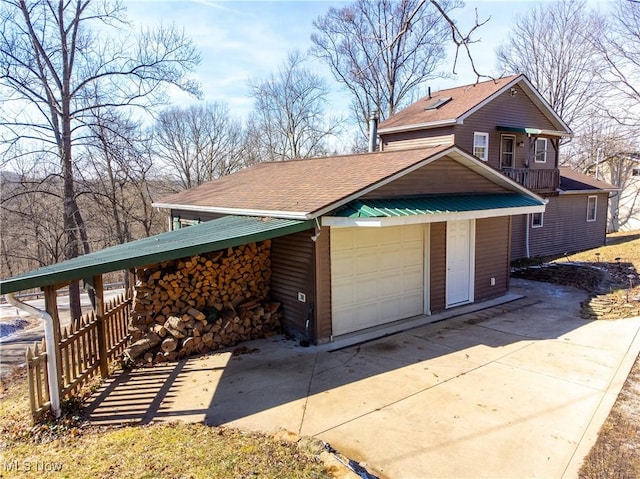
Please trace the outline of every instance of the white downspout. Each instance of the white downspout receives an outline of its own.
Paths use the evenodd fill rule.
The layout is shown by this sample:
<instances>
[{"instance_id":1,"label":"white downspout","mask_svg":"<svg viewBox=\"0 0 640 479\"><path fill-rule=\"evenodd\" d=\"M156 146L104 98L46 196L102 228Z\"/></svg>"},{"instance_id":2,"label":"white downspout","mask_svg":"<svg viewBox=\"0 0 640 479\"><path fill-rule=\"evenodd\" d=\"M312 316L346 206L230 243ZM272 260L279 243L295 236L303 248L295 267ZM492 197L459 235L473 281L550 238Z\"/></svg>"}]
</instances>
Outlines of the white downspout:
<instances>
[{"instance_id":1,"label":"white downspout","mask_svg":"<svg viewBox=\"0 0 640 479\"><path fill-rule=\"evenodd\" d=\"M526 222L527 220L526 229L526 240L525 238L526 244L526 257L530 259L530 230L531 214L527 214L527 217Z\"/></svg>"},{"instance_id":2,"label":"white downspout","mask_svg":"<svg viewBox=\"0 0 640 479\"><path fill-rule=\"evenodd\" d=\"M51 404L51 408L57 419L61 416L59 388L57 371L56 344L54 334L54 326L52 317L45 311L40 310L15 298L14 293L7 293L5 296L11 305L44 320L45 328L45 341L47 354L49 394Z\"/></svg>"}]
</instances>

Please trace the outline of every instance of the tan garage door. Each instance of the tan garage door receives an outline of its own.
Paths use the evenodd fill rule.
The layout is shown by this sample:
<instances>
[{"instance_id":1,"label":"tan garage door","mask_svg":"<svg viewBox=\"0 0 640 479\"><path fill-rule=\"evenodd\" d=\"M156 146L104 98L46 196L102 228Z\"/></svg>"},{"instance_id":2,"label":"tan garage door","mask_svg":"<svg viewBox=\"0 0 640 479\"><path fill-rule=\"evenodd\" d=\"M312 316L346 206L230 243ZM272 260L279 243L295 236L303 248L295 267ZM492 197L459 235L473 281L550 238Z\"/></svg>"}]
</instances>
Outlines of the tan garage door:
<instances>
[{"instance_id":1,"label":"tan garage door","mask_svg":"<svg viewBox=\"0 0 640 479\"><path fill-rule=\"evenodd\" d=\"M331 230L331 262L333 335L335 336L424 313L424 225L408 225L410 226L382 227L336 228Z\"/></svg>"}]
</instances>

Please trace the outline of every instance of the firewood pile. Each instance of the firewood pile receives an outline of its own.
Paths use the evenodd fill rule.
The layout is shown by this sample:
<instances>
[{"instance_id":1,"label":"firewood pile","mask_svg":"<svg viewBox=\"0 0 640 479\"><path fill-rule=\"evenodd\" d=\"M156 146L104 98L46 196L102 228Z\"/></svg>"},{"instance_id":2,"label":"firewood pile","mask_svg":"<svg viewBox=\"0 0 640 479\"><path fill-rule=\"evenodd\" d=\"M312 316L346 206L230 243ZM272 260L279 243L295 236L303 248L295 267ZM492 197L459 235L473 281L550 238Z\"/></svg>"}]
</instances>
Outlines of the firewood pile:
<instances>
[{"instance_id":1,"label":"firewood pile","mask_svg":"<svg viewBox=\"0 0 640 479\"><path fill-rule=\"evenodd\" d=\"M280 330L280 303L269 301L270 267L270 240L259 243L253 243L224 250L162 263L136 270L137 279L129 329L132 344L124 351L125 358L131 361L142 360L148 363L169 361L234 345L242 341L269 336Z\"/></svg>"}]
</instances>

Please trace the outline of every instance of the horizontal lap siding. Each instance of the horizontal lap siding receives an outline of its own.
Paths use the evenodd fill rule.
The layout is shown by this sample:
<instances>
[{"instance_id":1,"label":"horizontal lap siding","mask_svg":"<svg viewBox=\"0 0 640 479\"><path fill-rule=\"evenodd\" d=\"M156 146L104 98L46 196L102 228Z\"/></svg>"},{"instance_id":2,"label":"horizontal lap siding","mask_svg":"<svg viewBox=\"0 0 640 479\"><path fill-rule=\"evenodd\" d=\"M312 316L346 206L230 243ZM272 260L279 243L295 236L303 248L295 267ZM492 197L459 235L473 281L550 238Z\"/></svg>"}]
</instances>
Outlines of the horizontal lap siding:
<instances>
[{"instance_id":1,"label":"horizontal lap siding","mask_svg":"<svg viewBox=\"0 0 640 479\"><path fill-rule=\"evenodd\" d=\"M516 215L512 217L511 238L511 261L523 258L526 258L526 232L527 222L530 220L528 215Z\"/></svg>"},{"instance_id":2,"label":"horizontal lap siding","mask_svg":"<svg viewBox=\"0 0 640 479\"><path fill-rule=\"evenodd\" d=\"M331 307L332 303L331 292L331 261L330 250L331 230L327 227L323 227L319 236L315 244L315 253L316 275L315 281L316 291L315 324L315 342L321 344L330 341L332 334L332 320Z\"/></svg>"},{"instance_id":3,"label":"horizontal lap siding","mask_svg":"<svg viewBox=\"0 0 640 479\"><path fill-rule=\"evenodd\" d=\"M399 196L409 196L433 194L468 193L502 193L506 190L453 160L446 157L435 161L369 193L365 194L361 198L387 198Z\"/></svg>"},{"instance_id":4,"label":"horizontal lap siding","mask_svg":"<svg viewBox=\"0 0 640 479\"><path fill-rule=\"evenodd\" d=\"M502 295L507 292L508 286L509 269L510 217L497 217L476 220L475 266L474 301L480 301ZM495 285L491 286L491 278L495 278Z\"/></svg>"},{"instance_id":5,"label":"horizontal lap siding","mask_svg":"<svg viewBox=\"0 0 640 479\"><path fill-rule=\"evenodd\" d=\"M271 247L271 298L282 303L283 313L283 327L294 334L306 335L306 322L310 315L310 308L315 307L314 268L314 244L310 237L314 234L313 229L273 239ZM298 291L306 294L306 302L298 301Z\"/></svg>"},{"instance_id":6,"label":"horizontal lap siding","mask_svg":"<svg viewBox=\"0 0 640 479\"><path fill-rule=\"evenodd\" d=\"M446 223L440 222L430 224L430 253L429 264L430 270L429 272L430 302L429 306L431 313L441 311L445 309L445 289L446 267Z\"/></svg>"},{"instance_id":7,"label":"horizontal lap siding","mask_svg":"<svg viewBox=\"0 0 640 479\"><path fill-rule=\"evenodd\" d=\"M592 222L586 222L588 194L582 195L561 195L557 197L550 197L544 215L542 228L530 229L530 253L532 257L542 256L559 255L602 246L605 242L607 218L607 193L598 194L596 221Z\"/></svg>"},{"instance_id":8,"label":"horizontal lap siding","mask_svg":"<svg viewBox=\"0 0 640 479\"><path fill-rule=\"evenodd\" d=\"M382 151L393 151L397 150L436 146L451 143L453 143L453 135L454 131L452 126L442 128L395 133L396 134L387 134L381 135L382 139Z\"/></svg>"},{"instance_id":9,"label":"horizontal lap siding","mask_svg":"<svg viewBox=\"0 0 640 479\"><path fill-rule=\"evenodd\" d=\"M509 91L503 93L476 112L464 119L464 124L455 126L455 144L468 151L473 153L474 132L484 132L489 134L489 163L496 168L500 168L500 147L501 135L510 133L496 130L497 126L516 127L532 127L542 129L557 129L528 97L520 87L515 86L516 94L512 97ZM531 159L531 168L555 168L556 151L548 141L548 151L546 163L533 163L533 148L530 152L528 147L516 147L515 168L524 168L528 155ZM528 138L523 134L516 134L516 142L524 141L524 145L528 145Z\"/></svg>"}]
</instances>

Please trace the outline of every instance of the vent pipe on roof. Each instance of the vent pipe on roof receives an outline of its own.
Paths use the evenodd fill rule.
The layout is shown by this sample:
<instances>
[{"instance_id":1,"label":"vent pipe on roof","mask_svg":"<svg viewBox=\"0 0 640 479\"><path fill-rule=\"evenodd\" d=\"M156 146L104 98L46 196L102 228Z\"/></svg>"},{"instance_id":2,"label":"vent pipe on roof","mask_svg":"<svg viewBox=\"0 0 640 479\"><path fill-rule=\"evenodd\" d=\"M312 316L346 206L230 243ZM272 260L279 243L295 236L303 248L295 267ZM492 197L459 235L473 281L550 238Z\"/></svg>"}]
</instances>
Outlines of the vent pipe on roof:
<instances>
[{"instance_id":1,"label":"vent pipe on roof","mask_svg":"<svg viewBox=\"0 0 640 479\"><path fill-rule=\"evenodd\" d=\"M377 111L373 111L369 118L369 153L376 151L377 147L377 128L379 116Z\"/></svg>"}]
</instances>

